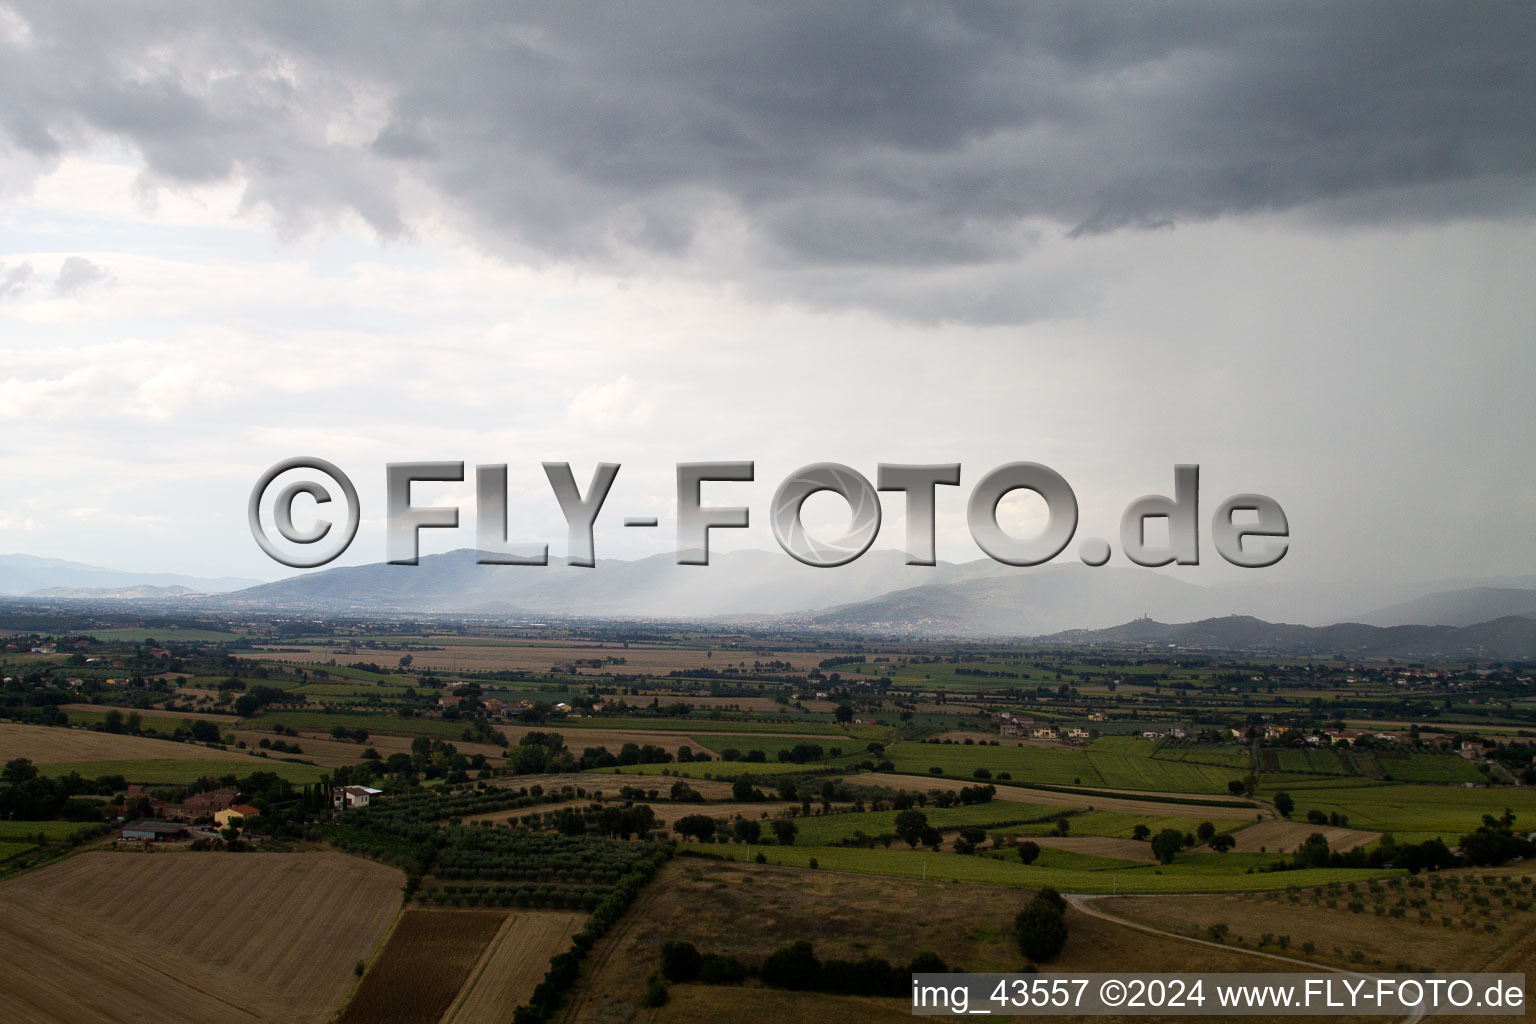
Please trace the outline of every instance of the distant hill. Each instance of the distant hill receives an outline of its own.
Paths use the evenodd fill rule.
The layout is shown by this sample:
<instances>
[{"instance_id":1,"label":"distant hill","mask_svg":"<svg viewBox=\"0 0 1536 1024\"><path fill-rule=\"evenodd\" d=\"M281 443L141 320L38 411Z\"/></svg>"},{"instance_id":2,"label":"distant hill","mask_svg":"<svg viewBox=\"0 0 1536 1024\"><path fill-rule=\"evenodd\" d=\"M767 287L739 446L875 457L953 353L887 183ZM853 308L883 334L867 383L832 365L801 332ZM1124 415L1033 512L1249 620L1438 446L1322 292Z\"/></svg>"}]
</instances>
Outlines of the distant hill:
<instances>
[{"instance_id":1,"label":"distant hill","mask_svg":"<svg viewBox=\"0 0 1536 1024\"><path fill-rule=\"evenodd\" d=\"M1379 609L1358 618L1363 623L1382 626L1407 625L1437 625L1468 626L1502 617L1536 615L1536 589L1481 586L1433 593Z\"/></svg>"},{"instance_id":2,"label":"distant hill","mask_svg":"<svg viewBox=\"0 0 1536 1024\"><path fill-rule=\"evenodd\" d=\"M1070 630L1039 638L1045 642L1076 646L1223 651L1272 654L1424 659L1475 657L1481 659L1536 660L1536 617L1510 616L1468 626L1428 626L1412 625L1384 627L1355 623L1318 627L1272 623L1246 616L1228 616L1178 624L1168 624L1148 619L1133 620L1111 628L1095 630Z\"/></svg>"},{"instance_id":3,"label":"distant hill","mask_svg":"<svg viewBox=\"0 0 1536 1024\"><path fill-rule=\"evenodd\" d=\"M932 583L891 593L813 616L811 621L821 626L906 632L922 635L984 635L1031 636L1074 628L1097 628L1147 613L1164 619L1188 619L1228 611L1229 601L1208 589L1165 574L1143 570L1050 565L997 576L947 583Z\"/></svg>"},{"instance_id":4,"label":"distant hill","mask_svg":"<svg viewBox=\"0 0 1536 1024\"><path fill-rule=\"evenodd\" d=\"M905 566L903 554L893 550L871 551L853 563L832 570L807 567L781 552L751 551L712 553L710 566L680 566L671 552L633 561L601 558L594 568L574 568L552 557L550 566L481 566L474 550L464 549L421 557L416 567L376 563L314 572L224 595L218 602L225 607L285 607L354 612L393 611L652 618L700 618L730 616L778 617L865 600L918 581L963 580L1012 570L989 559L958 565L945 563L932 567Z\"/></svg>"},{"instance_id":5,"label":"distant hill","mask_svg":"<svg viewBox=\"0 0 1536 1024\"><path fill-rule=\"evenodd\" d=\"M0 556L0 595L29 595L37 591L55 588L123 590L138 587L183 587L199 593L221 593L246 588L263 582L255 579L235 577L203 578L167 573L139 573L110 569L63 560L16 554Z\"/></svg>"},{"instance_id":6,"label":"distant hill","mask_svg":"<svg viewBox=\"0 0 1536 1024\"><path fill-rule=\"evenodd\" d=\"M45 599L100 600L126 600L159 601L182 599L202 596L202 592L183 586L157 586L141 585L131 587L109 588L69 587L51 587L31 592L26 596Z\"/></svg>"}]
</instances>

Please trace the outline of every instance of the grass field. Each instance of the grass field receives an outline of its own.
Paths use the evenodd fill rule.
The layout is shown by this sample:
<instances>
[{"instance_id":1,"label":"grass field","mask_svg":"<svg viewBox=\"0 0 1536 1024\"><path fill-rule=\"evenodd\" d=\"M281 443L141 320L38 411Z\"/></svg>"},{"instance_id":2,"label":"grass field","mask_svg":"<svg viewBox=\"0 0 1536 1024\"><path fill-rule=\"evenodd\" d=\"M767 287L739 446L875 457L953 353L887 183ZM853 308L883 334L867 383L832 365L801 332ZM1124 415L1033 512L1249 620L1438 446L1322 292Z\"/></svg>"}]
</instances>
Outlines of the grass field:
<instances>
[{"instance_id":1,"label":"grass field","mask_svg":"<svg viewBox=\"0 0 1536 1024\"><path fill-rule=\"evenodd\" d=\"M157 629L127 628L89 630L90 635L101 641L117 641L131 643L140 643L152 638L160 642L230 642L242 640L244 635L232 632L202 629L189 629L168 626Z\"/></svg>"},{"instance_id":2,"label":"grass field","mask_svg":"<svg viewBox=\"0 0 1536 1024\"><path fill-rule=\"evenodd\" d=\"M432 910L413 908L405 910L379 957L371 966L337 1024L435 1024L443 1017L507 917L506 911L470 910Z\"/></svg>"},{"instance_id":3,"label":"grass field","mask_svg":"<svg viewBox=\"0 0 1536 1024\"><path fill-rule=\"evenodd\" d=\"M743 986L675 985L666 1004L656 1011L641 1009L646 977L658 967L660 943L681 938L703 951L725 953L757 965L774 949L802 938L812 942L818 957L852 959L873 956L904 964L921 951L939 952L951 970L1012 972L1024 966L1011 932L1012 919L1028 899L1028 892L991 887L916 883L906 879L681 859L668 865L621 921L595 948L563 1022L643 1020L668 1024L782 1024L789 1021L911 1021L907 1000L835 996ZM1069 939L1061 957L1040 969L1045 972L1141 971L1264 971L1276 967L1241 951L1195 946L1181 940L1143 933L1068 910ZM1116 1024L1119 1018L1096 1018L1106 1024Z\"/></svg>"},{"instance_id":4,"label":"grass field","mask_svg":"<svg viewBox=\"0 0 1536 1024\"><path fill-rule=\"evenodd\" d=\"M822 845L853 837L859 830L872 837L894 833L897 810L872 812L814 815L795 819L798 830L797 843ZM946 808L930 807L918 808L927 818L929 825L943 830L969 825L989 826L993 823L1049 816L1061 812L1061 808L1017 803L1009 801L992 801L986 803ZM899 839L896 845L905 846Z\"/></svg>"},{"instance_id":5,"label":"grass field","mask_svg":"<svg viewBox=\"0 0 1536 1024\"><path fill-rule=\"evenodd\" d=\"M990 886L1035 888L1050 885L1064 892L1091 893L1230 892L1279 889L1292 885L1314 885L1326 881L1348 882L1389 875L1395 872L1360 869L1333 869L1247 874L1247 869L1257 863L1241 855L1183 854L1171 865L1140 865L1115 871L1025 866L1013 857L970 856L909 850L893 846L890 850L800 845L785 847L753 847L753 853L766 853L769 863L805 868L813 858L821 869L892 876L936 882L951 881ZM734 861L747 858L746 848L736 845L704 847ZM1275 858L1261 855L1265 862Z\"/></svg>"},{"instance_id":6,"label":"grass field","mask_svg":"<svg viewBox=\"0 0 1536 1024\"><path fill-rule=\"evenodd\" d=\"M461 736L465 727L464 723L447 721L439 718L406 718L386 713L279 710L265 712L242 722L243 728L270 732L274 725L328 732L332 727L362 728L371 732L387 732L443 738L453 740Z\"/></svg>"},{"instance_id":7,"label":"grass field","mask_svg":"<svg viewBox=\"0 0 1536 1024\"><path fill-rule=\"evenodd\" d=\"M59 762L40 766L40 772L56 778L74 772L87 779L118 775L133 783L184 785L205 777L217 779L232 774L242 778L256 771L271 772L294 784L316 783L328 772L325 768L313 765L292 763L272 758L242 757L237 760L174 760L160 759Z\"/></svg>"},{"instance_id":8,"label":"grass field","mask_svg":"<svg viewBox=\"0 0 1536 1024\"><path fill-rule=\"evenodd\" d=\"M35 848L30 843L5 840L0 840L0 863Z\"/></svg>"},{"instance_id":9,"label":"grass field","mask_svg":"<svg viewBox=\"0 0 1536 1024\"><path fill-rule=\"evenodd\" d=\"M1100 810L1085 811L1068 819L1069 834L1123 838L1129 838L1137 824L1146 825L1154 835L1165 828L1173 828L1186 833L1194 833L1201 823L1209 820L1219 832L1233 832L1253 824L1253 818L1240 819L1228 817L1173 815L1159 815L1155 805L1148 804L1146 813ZM1049 834L1053 827L1050 823L1010 827L1001 830L1004 834L1029 836Z\"/></svg>"},{"instance_id":10,"label":"grass field","mask_svg":"<svg viewBox=\"0 0 1536 1024\"><path fill-rule=\"evenodd\" d=\"M1506 807L1517 815L1516 829L1536 828L1536 789L1471 789L1460 787L1413 785L1404 784L1352 788L1332 787L1294 792L1296 808L1291 817L1303 820L1308 810L1317 809L1330 814L1337 812L1347 816L1353 828L1377 831L1408 832L1435 832L1457 837L1476 828L1484 814L1501 815Z\"/></svg>"},{"instance_id":11,"label":"grass field","mask_svg":"<svg viewBox=\"0 0 1536 1024\"><path fill-rule=\"evenodd\" d=\"M401 872L341 854L217 854L95 852L82 854L0 884L0 956L6 964L7 1019L107 1024L143 1020L198 1024L213 1017L236 1024L322 1024L330 1018L353 984L353 963L368 957L398 911Z\"/></svg>"},{"instance_id":12,"label":"grass field","mask_svg":"<svg viewBox=\"0 0 1536 1024\"><path fill-rule=\"evenodd\" d=\"M1375 887L1307 888L1295 893L1162 897L1103 901L1103 908L1113 914L1182 934L1209 938L1207 928L1216 923L1228 925L1228 942L1330 964L1368 970L1393 970L1398 963L1441 971L1479 971L1504 949L1536 928L1536 910L1532 910L1532 886L1500 880L1494 886L1481 882L1481 872L1444 871L1432 877L1443 884L1456 877L1462 885L1431 887L1420 877L1417 888L1398 883ZM1301 950L1306 941L1314 945L1311 954ZM1282 951L1277 940L1284 935L1288 948Z\"/></svg>"},{"instance_id":13,"label":"grass field","mask_svg":"<svg viewBox=\"0 0 1536 1024\"><path fill-rule=\"evenodd\" d=\"M0 840L30 840L31 836L42 835L49 841L56 842L66 841L83 828L89 827L90 823L63 821L0 821Z\"/></svg>"}]
</instances>

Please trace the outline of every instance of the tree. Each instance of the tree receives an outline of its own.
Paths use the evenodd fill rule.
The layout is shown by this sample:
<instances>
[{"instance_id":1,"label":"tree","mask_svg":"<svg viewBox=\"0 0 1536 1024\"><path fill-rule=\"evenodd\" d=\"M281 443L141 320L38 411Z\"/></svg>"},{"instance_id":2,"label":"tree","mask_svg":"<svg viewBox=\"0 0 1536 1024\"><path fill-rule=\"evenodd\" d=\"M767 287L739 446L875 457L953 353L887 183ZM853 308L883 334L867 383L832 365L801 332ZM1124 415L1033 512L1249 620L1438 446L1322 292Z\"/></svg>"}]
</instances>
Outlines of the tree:
<instances>
[{"instance_id":1,"label":"tree","mask_svg":"<svg viewBox=\"0 0 1536 1024\"><path fill-rule=\"evenodd\" d=\"M798 829L794 822L786 818L776 818L771 823L771 827L777 842L781 845L793 845Z\"/></svg>"},{"instance_id":2,"label":"tree","mask_svg":"<svg viewBox=\"0 0 1536 1024\"><path fill-rule=\"evenodd\" d=\"M1018 854L1022 863L1027 865L1032 863L1039 857L1040 851L1040 846L1036 843L1032 841L1023 841L1018 848Z\"/></svg>"},{"instance_id":3,"label":"tree","mask_svg":"<svg viewBox=\"0 0 1536 1024\"><path fill-rule=\"evenodd\" d=\"M703 964L703 957L692 943L685 941L667 941L661 945L661 968L663 976L670 982L690 982L697 979Z\"/></svg>"},{"instance_id":4,"label":"tree","mask_svg":"<svg viewBox=\"0 0 1536 1024\"><path fill-rule=\"evenodd\" d=\"M923 811L912 809L899 811L895 818L894 825L895 832L900 838L908 843L909 847L915 848L920 842L922 835L928 824L926 815Z\"/></svg>"},{"instance_id":5,"label":"tree","mask_svg":"<svg viewBox=\"0 0 1536 1024\"><path fill-rule=\"evenodd\" d=\"M1234 796L1242 796L1245 792L1244 783L1240 780L1233 780L1228 783L1227 787L1230 794Z\"/></svg>"},{"instance_id":6,"label":"tree","mask_svg":"<svg viewBox=\"0 0 1536 1024\"><path fill-rule=\"evenodd\" d=\"M31 760L19 756L7 762L0 774L0 778L8 785L16 786L37 777L39 773Z\"/></svg>"},{"instance_id":7,"label":"tree","mask_svg":"<svg viewBox=\"0 0 1536 1024\"><path fill-rule=\"evenodd\" d=\"M1150 836L1150 829L1146 824L1138 823L1132 828L1132 838L1136 841L1146 841Z\"/></svg>"},{"instance_id":8,"label":"tree","mask_svg":"<svg viewBox=\"0 0 1536 1024\"><path fill-rule=\"evenodd\" d=\"M764 984L778 988L801 990L814 990L821 987L822 977L822 965L814 954L812 945L803 939L789 946L780 948L768 956L763 963L760 972Z\"/></svg>"},{"instance_id":9,"label":"tree","mask_svg":"<svg viewBox=\"0 0 1536 1024\"><path fill-rule=\"evenodd\" d=\"M1215 835L1210 838L1209 843L1210 847L1219 853L1223 853L1227 852L1235 846L1236 841L1232 834L1223 832Z\"/></svg>"},{"instance_id":10,"label":"tree","mask_svg":"<svg viewBox=\"0 0 1536 1024\"><path fill-rule=\"evenodd\" d=\"M732 783L732 798L740 803L755 800L754 781L750 775L744 774L737 776Z\"/></svg>"},{"instance_id":11,"label":"tree","mask_svg":"<svg viewBox=\"0 0 1536 1024\"><path fill-rule=\"evenodd\" d=\"M1209 821L1205 821L1198 824L1195 834L1198 840L1204 843L1208 843L1215 834L1215 826Z\"/></svg>"},{"instance_id":12,"label":"tree","mask_svg":"<svg viewBox=\"0 0 1536 1024\"><path fill-rule=\"evenodd\" d=\"M761 834L761 827L758 821L742 818L734 823L733 830L736 840L753 845L759 841Z\"/></svg>"},{"instance_id":13,"label":"tree","mask_svg":"<svg viewBox=\"0 0 1536 1024\"><path fill-rule=\"evenodd\" d=\"M1055 958L1064 946L1067 939L1067 927L1065 921L1065 901L1053 889L1042 889L1015 918L1015 934L1020 950L1032 961L1045 962Z\"/></svg>"},{"instance_id":14,"label":"tree","mask_svg":"<svg viewBox=\"0 0 1536 1024\"><path fill-rule=\"evenodd\" d=\"M715 833L717 824L714 819L701 814L683 816L674 825L674 830L685 837L692 836L703 842L713 838Z\"/></svg>"},{"instance_id":15,"label":"tree","mask_svg":"<svg viewBox=\"0 0 1536 1024\"><path fill-rule=\"evenodd\" d=\"M846 725L852 722L854 715L852 707L847 704L839 704L835 711L835 716L838 723Z\"/></svg>"},{"instance_id":16,"label":"tree","mask_svg":"<svg viewBox=\"0 0 1536 1024\"><path fill-rule=\"evenodd\" d=\"M1289 818L1294 808L1294 801L1288 793L1282 791L1276 793L1273 798L1273 802L1276 809L1283 817Z\"/></svg>"},{"instance_id":17,"label":"tree","mask_svg":"<svg viewBox=\"0 0 1536 1024\"><path fill-rule=\"evenodd\" d=\"M1170 864L1178 852L1183 849L1185 842L1185 835L1177 829L1171 828L1165 828L1152 838L1151 843L1152 850L1162 864Z\"/></svg>"},{"instance_id":18,"label":"tree","mask_svg":"<svg viewBox=\"0 0 1536 1024\"><path fill-rule=\"evenodd\" d=\"M959 831L959 836L956 842L956 852L964 854L974 853L986 839L986 830L980 826L971 825L962 827Z\"/></svg>"}]
</instances>

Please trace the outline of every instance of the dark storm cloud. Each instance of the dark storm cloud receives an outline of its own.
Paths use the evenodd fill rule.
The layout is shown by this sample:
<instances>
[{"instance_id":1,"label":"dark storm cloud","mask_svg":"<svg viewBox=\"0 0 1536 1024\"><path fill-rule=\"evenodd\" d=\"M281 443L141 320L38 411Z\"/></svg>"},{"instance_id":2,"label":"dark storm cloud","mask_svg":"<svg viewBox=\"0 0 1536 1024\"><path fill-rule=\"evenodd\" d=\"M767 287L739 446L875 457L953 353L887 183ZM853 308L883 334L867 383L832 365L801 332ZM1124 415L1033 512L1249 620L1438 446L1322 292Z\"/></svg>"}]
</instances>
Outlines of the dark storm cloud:
<instances>
[{"instance_id":1,"label":"dark storm cloud","mask_svg":"<svg viewBox=\"0 0 1536 1024\"><path fill-rule=\"evenodd\" d=\"M720 219L745 226L737 265L715 270L815 301L835 292L906 314L913 295L933 294L941 315L993 319L998 296L943 297L943 283L919 274L1003 266L1027 249L1039 220L1074 236L1299 207L1331 220L1395 221L1531 214L1536 191L1536 9L1524 4L908 4L880 2L831 4L403 5L154 6L21 4L32 41L15 44L0 65L0 130L9 146L49 157L105 133L136 145L157 177L193 183L244 174L250 203L269 206L294 229L351 208L386 236L410 229L398 198L405 175L418 177L440 193L484 245L521 256L603 260L648 253L685 259ZM899 288L849 280L855 272L892 274Z\"/></svg>"}]
</instances>

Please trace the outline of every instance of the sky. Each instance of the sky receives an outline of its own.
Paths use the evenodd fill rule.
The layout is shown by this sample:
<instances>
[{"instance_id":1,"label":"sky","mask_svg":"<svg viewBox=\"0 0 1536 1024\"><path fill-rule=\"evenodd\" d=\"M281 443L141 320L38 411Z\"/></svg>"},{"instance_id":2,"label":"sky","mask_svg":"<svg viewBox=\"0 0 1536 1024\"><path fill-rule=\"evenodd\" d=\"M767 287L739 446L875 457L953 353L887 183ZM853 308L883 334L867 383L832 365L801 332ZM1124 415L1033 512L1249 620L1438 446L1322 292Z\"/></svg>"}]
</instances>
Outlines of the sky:
<instances>
[{"instance_id":1,"label":"sky","mask_svg":"<svg viewBox=\"0 0 1536 1024\"><path fill-rule=\"evenodd\" d=\"M510 539L565 551L565 524L539 463L568 461L583 488L600 460L623 465L596 527L597 558L635 558L672 550L677 462L754 460L755 482L707 485L705 503L750 507L752 529L715 532L717 546L773 548L767 508L779 482L809 462L842 462L874 480L878 463L961 463L961 486L939 489L938 557L951 562L983 557L965 527L965 498L984 473L1011 460L1044 463L1071 483L1082 513L1077 536L1116 541L1121 510L1140 494L1171 493L1175 464L1201 465L1202 565L1175 570L1191 579L1435 579L1536 573L1536 217L1536 13L1525 4L881 3L281 5L0 3L0 549L135 570L278 578L291 573L259 550L246 524L246 498L265 468L292 455L319 455L346 470L359 490L363 527L337 565L382 561L385 463L465 461L465 483L417 485L415 502L460 504L461 529L423 532L423 553L473 545L475 464L508 464ZM1208 517L1228 494L1270 495L1292 525L1288 556L1269 570L1226 567L1208 541ZM1026 537L1043 526L1041 503L1017 491L998 510L1003 527ZM806 527L832 536L847 516L831 494L806 502ZM903 499L890 494L877 547L903 546ZM657 516L658 530L625 530L623 516Z\"/></svg>"}]
</instances>

